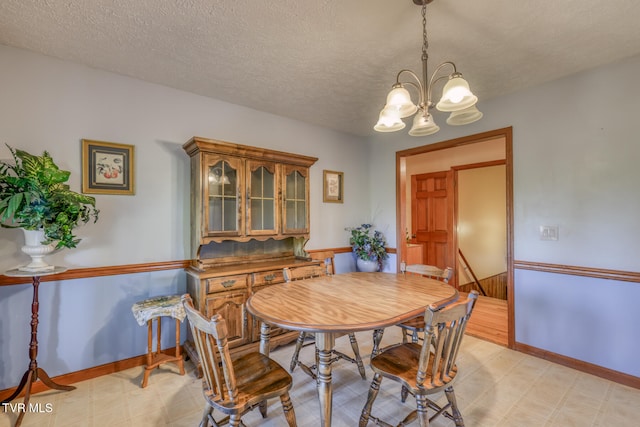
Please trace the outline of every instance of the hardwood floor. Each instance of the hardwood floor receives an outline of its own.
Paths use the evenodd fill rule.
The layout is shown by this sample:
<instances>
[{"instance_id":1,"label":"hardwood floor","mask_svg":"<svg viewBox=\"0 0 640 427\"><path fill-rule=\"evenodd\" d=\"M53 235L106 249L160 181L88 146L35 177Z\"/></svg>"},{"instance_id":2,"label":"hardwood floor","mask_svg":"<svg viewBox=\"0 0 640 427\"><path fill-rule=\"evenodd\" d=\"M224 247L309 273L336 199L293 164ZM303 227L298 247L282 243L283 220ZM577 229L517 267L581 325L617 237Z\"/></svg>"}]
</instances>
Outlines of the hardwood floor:
<instances>
[{"instance_id":1,"label":"hardwood floor","mask_svg":"<svg viewBox=\"0 0 640 427\"><path fill-rule=\"evenodd\" d=\"M489 341L502 346L508 346L508 340L507 301L505 300L482 296L479 297L466 329L466 334ZM461 297L466 297L466 294L461 293Z\"/></svg>"}]
</instances>

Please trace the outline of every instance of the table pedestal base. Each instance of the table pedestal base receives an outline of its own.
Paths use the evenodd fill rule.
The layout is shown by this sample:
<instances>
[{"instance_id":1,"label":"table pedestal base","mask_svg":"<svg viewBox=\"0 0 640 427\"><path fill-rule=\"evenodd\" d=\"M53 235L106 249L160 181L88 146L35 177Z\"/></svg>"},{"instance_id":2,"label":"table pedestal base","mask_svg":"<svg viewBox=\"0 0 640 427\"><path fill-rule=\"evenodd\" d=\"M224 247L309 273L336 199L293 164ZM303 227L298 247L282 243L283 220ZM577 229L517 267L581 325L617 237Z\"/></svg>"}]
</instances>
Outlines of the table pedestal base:
<instances>
[{"instance_id":1,"label":"table pedestal base","mask_svg":"<svg viewBox=\"0 0 640 427\"><path fill-rule=\"evenodd\" d=\"M332 362L331 358L333 349L335 345L335 333L316 332L316 347L319 353L319 362L317 372L317 386L321 412L321 425L326 427L331 426L332 418Z\"/></svg>"}]
</instances>

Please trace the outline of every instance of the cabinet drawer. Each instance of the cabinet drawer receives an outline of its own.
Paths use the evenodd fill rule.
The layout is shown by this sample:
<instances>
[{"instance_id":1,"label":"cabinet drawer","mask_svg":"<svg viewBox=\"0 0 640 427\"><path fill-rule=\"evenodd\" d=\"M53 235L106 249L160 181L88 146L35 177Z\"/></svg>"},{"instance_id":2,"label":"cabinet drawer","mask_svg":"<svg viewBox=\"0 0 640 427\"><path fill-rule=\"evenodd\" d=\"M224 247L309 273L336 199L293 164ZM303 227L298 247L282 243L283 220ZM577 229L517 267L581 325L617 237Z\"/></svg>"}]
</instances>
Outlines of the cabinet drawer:
<instances>
[{"instance_id":1,"label":"cabinet drawer","mask_svg":"<svg viewBox=\"0 0 640 427\"><path fill-rule=\"evenodd\" d=\"M253 273L253 286L257 286L268 285L272 284L283 283L284 281L283 270L276 270L272 271L259 272Z\"/></svg>"},{"instance_id":2,"label":"cabinet drawer","mask_svg":"<svg viewBox=\"0 0 640 427\"><path fill-rule=\"evenodd\" d=\"M207 294L216 293L225 291L238 289L247 287L247 279L248 275L244 274L240 274L242 275L225 276L207 279Z\"/></svg>"}]
</instances>

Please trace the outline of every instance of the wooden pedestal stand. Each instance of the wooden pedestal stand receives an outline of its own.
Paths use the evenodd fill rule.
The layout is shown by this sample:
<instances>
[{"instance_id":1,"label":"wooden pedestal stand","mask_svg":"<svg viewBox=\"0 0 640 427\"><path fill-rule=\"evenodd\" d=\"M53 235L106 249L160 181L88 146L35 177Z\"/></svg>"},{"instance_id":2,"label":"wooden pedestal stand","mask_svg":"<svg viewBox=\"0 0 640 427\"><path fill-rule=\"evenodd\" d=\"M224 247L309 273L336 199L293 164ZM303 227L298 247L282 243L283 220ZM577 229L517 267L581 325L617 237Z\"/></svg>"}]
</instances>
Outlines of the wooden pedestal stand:
<instances>
[{"instance_id":1,"label":"wooden pedestal stand","mask_svg":"<svg viewBox=\"0 0 640 427\"><path fill-rule=\"evenodd\" d=\"M61 385L54 382L42 368L38 367L37 360L38 349L37 330L39 321L38 316L39 309L38 290L41 276L56 274L61 273L67 270L65 267L60 267L56 266L53 270L42 272L29 272L16 269L5 272L5 276L18 277L32 277L33 291L33 295L31 323L31 339L29 347L29 357L30 361L28 369L24 374L17 388L13 394L1 402L3 404L10 402L20 395L24 389L24 410L21 410L15 425L17 427L21 425L24 416L28 408L33 384L39 380L47 387L53 389L66 391L75 390L74 386Z\"/></svg>"}]
</instances>

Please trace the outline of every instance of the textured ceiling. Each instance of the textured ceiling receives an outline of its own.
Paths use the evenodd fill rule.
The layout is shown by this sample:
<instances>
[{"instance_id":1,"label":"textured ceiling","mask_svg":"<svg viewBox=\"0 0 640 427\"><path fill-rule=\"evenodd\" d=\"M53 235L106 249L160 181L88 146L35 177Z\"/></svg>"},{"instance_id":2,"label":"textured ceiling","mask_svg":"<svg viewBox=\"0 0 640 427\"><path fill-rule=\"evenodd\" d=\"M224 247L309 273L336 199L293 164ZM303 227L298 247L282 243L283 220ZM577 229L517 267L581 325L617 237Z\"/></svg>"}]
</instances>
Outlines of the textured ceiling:
<instances>
[{"instance_id":1,"label":"textured ceiling","mask_svg":"<svg viewBox=\"0 0 640 427\"><path fill-rule=\"evenodd\" d=\"M404 67L421 73L420 62L422 35L420 8L410 0L281 0L265 2L234 0L0 0L0 44L22 48L98 68L358 135L369 135L397 72ZM430 70L444 60L454 61L481 101L500 95L640 53L640 0L540 0L536 1L474 0L436 0L427 7Z\"/></svg>"}]
</instances>

